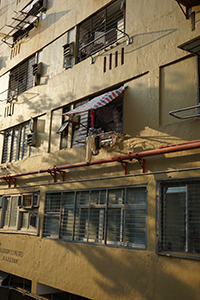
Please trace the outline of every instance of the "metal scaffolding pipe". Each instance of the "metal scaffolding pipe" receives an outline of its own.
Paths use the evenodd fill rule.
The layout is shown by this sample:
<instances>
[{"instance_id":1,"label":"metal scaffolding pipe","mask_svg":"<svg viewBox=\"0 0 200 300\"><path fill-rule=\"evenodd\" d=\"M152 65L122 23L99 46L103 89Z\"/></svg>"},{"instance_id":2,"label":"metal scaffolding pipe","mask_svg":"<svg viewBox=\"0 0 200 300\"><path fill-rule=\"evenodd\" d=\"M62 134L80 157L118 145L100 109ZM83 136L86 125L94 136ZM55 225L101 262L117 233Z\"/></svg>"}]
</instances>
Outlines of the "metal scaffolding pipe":
<instances>
[{"instance_id":1,"label":"metal scaffolding pipe","mask_svg":"<svg viewBox=\"0 0 200 300\"><path fill-rule=\"evenodd\" d=\"M132 159L141 159L145 157L158 155L176 152L180 151L184 151L193 149L200 148L200 141L190 141L192 142L181 143L174 146L172 144L169 148L169 146L164 146L163 148L133 153L129 153L129 154L111 157L97 160L91 161L90 165L94 165L106 163L118 162L122 163L125 159L126 160L132 161ZM16 178L16 177L25 176L43 173L48 173L52 174L54 171L54 173L59 172L66 169L83 167L87 166L87 162L81 162L77 163L58 166L54 166L50 168L48 168L19 173L0 176L0 180L6 180L6 181L10 179L12 180Z\"/></svg>"}]
</instances>

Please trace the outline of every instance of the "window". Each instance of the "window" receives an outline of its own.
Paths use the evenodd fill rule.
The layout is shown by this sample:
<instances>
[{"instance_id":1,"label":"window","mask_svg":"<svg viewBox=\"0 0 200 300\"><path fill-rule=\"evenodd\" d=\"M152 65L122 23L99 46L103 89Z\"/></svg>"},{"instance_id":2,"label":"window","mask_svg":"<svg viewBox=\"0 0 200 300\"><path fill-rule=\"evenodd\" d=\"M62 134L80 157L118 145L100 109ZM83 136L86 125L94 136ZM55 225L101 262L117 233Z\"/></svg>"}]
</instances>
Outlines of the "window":
<instances>
[{"instance_id":1,"label":"window","mask_svg":"<svg viewBox=\"0 0 200 300\"><path fill-rule=\"evenodd\" d=\"M29 148L28 145L33 146L35 145L33 139L35 139L36 128L32 129L35 131L33 133L29 134L31 122L27 122L9 129L8 129L4 131L4 143L3 148L2 163L3 163L20 160L23 159L28 156L28 152ZM36 127L36 119L32 122L34 123L34 127Z\"/></svg>"},{"instance_id":2,"label":"window","mask_svg":"<svg viewBox=\"0 0 200 300\"><path fill-rule=\"evenodd\" d=\"M39 219L38 216L39 198L39 194L30 193L30 194L11 195L2 197L0 211L0 231L15 231L25 233L33 233L33 234L37 233Z\"/></svg>"},{"instance_id":3,"label":"window","mask_svg":"<svg viewBox=\"0 0 200 300\"><path fill-rule=\"evenodd\" d=\"M80 123L73 122L72 137L72 147L75 147L84 145L86 142L86 138L88 134L89 122L89 112L87 111L83 112L79 113L81 114L75 115L76 118ZM79 101L75 103L74 108L78 107L86 103L88 101L86 100L82 101Z\"/></svg>"},{"instance_id":4,"label":"window","mask_svg":"<svg viewBox=\"0 0 200 300\"><path fill-rule=\"evenodd\" d=\"M199 256L200 250L200 207L199 203L200 195L200 180L182 180L176 181L175 180L166 182L162 181L158 183L159 191L159 199L157 207L158 222L157 227L158 238L157 241L158 252L163 253L176 253L178 254Z\"/></svg>"},{"instance_id":5,"label":"window","mask_svg":"<svg viewBox=\"0 0 200 300\"><path fill-rule=\"evenodd\" d=\"M44 19L46 15L45 14L46 9L47 5L47 0L34 0L29 4L21 11L20 12L21 14L15 20L20 24L16 24L15 28L13 25L14 30L15 29L19 29L13 33L13 43L17 42L19 40L25 36L27 36L29 31L31 31L37 24L39 20L40 14L41 12L41 19Z\"/></svg>"},{"instance_id":6,"label":"window","mask_svg":"<svg viewBox=\"0 0 200 300\"><path fill-rule=\"evenodd\" d=\"M93 132L98 133L101 137L102 145L104 140L108 140L111 136L113 132L119 133L123 133L123 102L124 96L122 92L119 96L106 105L93 111L84 111L73 115L72 120L70 117L62 116L62 123L61 127L56 132L61 134L61 148L66 147L68 142L74 147L82 146L86 144L86 137ZM77 101L74 105L74 109L89 102L87 99L82 101ZM64 113L70 110L70 106L66 106L63 110L63 114ZM72 131L72 135L69 136L69 129L71 125Z\"/></svg>"},{"instance_id":7,"label":"window","mask_svg":"<svg viewBox=\"0 0 200 300\"><path fill-rule=\"evenodd\" d=\"M145 186L138 187L108 188L97 190L96 189L71 192L46 192L43 231L43 236L47 238L60 239L107 245L112 245L142 249L146 249L146 226L147 204L147 191Z\"/></svg>"},{"instance_id":8,"label":"window","mask_svg":"<svg viewBox=\"0 0 200 300\"><path fill-rule=\"evenodd\" d=\"M110 5L93 15L83 22L78 26L78 53L77 62L81 61L92 55L102 49L105 48L114 43L124 36L125 24L125 1L120 0L116 0L110 4Z\"/></svg>"},{"instance_id":9,"label":"window","mask_svg":"<svg viewBox=\"0 0 200 300\"><path fill-rule=\"evenodd\" d=\"M68 134L69 118L66 116L62 115L62 124L60 128L58 129L57 133L60 134L61 134L61 142L60 146L61 150L63 148L67 148L68 146ZM62 113L62 114L67 113L65 112L69 111L70 107L69 105L64 107L63 106Z\"/></svg>"},{"instance_id":10,"label":"window","mask_svg":"<svg viewBox=\"0 0 200 300\"><path fill-rule=\"evenodd\" d=\"M8 98L12 97L13 96L13 92L17 95L19 95L29 89L33 87L34 83L33 64L34 66L35 60L35 55L33 55L33 56L21 63L15 67L10 71L9 86L9 93Z\"/></svg>"}]
</instances>

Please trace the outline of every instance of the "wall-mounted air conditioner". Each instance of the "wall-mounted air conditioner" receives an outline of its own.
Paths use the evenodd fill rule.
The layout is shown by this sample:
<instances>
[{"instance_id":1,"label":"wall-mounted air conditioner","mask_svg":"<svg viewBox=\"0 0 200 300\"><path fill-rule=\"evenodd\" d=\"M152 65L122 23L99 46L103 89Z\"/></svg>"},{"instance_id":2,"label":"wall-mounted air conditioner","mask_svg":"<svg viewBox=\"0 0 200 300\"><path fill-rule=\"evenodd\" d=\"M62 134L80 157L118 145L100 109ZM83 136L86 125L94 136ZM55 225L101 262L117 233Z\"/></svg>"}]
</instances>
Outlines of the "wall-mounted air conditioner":
<instances>
[{"instance_id":1,"label":"wall-mounted air conditioner","mask_svg":"<svg viewBox=\"0 0 200 300\"><path fill-rule=\"evenodd\" d=\"M42 74L42 62L38 63L36 63L32 66L33 68L33 74L35 77L35 85L39 85L40 81L40 78Z\"/></svg>"},{"instance_id":2,"label":"wall-mounted air conditioner","mask_svg":"<svg viewBox=\"0 0 200 300\"><path fill-rule=\"evenodd\" d=\"M66 44L63 46L63 67L66 68L72 67L73 63L74 50L75 46L74 48L74 42L70 42L72 43Z\"/></svg>"},{"instance_id":3,"label":"wall-mounted air conditioner","mask_svg":"<svg viewBox=\"0 0 200 300\"><path fill-rule=\"evenodd\" d=\"M36 131L34 132L30 132L32 133L27 134L27 145L30 146L35 146L36 144Z\"/></svg>"}]
</instances>

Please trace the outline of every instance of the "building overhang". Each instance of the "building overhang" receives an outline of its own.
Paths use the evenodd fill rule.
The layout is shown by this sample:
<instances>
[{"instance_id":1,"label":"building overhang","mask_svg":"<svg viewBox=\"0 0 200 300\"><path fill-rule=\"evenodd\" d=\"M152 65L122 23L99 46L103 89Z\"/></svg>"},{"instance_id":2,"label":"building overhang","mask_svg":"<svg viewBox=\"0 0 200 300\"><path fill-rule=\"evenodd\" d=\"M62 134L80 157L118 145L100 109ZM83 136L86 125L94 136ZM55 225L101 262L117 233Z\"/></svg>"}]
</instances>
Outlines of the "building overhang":
<instances>
[{"instance_id":1,"label":"building overhang","mask_svg":"<svg viewBox=\"0 0 200 300\"><path fill-rule=\"evenodd\" d=\"M178 48L182 49L183 50L187 51L193 54L198 55L200 56L200 36L197 36L197 37L186 42L178 46Z\"/></svg>"},{"instance_id":2,"label":"building overhang","mask_svg":"<svg viewBox=\"0 0 200 300\"><path fill-rule=\"evenodd\" d=\"M195 6L200 5L200 1L198 0L175 0L178 4L180 7L186 18L187 19L189 19L189 9L190 9ZM182 5L185 6L186 10L185 12L182 6Z\"/></svg>"},{"instance_id":3,"label":"building overhang","mask_svg":"<svg viewBox=\"0 0 200 300\"><path fill-rule=\"evenodd\" d=\"M190 8L194 6L200 5L200 1L198 0L176 0L177 2L183 5L188 8Z\"/></svg>"}]
</instances>

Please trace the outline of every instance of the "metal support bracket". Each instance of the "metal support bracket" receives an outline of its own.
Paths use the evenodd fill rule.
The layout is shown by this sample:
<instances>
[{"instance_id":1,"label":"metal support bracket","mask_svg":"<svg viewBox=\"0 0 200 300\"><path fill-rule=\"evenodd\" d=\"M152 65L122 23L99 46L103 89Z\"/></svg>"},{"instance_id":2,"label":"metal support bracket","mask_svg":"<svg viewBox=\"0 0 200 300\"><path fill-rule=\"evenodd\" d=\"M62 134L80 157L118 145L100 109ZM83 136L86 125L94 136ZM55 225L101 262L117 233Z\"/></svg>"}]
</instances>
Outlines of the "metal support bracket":
<instances>
[{"instance_id":1,"label":"metal support bracket","mask_svg":"<svg viewBox=\"0 0 200 300\"><path fill-rule=\"evenodd\" d=\"M10 188L12 183L14 184L14 187L16 187L16 178L11 177L10 175L6 175L6 176L2 178L7 182L9 188Z\"/></svg>"},{"instance_id":2,"label":"metal support bracket","mask_svg":"<svg viewBox=\"0 0 200 300\"><path fill-rule=\"evenodd\" d=\"M61 175L63 183L65 180L65 171L63 171L57 170L57 167L55 166L54 165L53 170L50 170L49 168L48 172L53 178L55 183L56 181L57 183L57 172Z\"/></svg>"},{"instance_id":3,"label":"metal support bracket","mask_svg":"<svg viewBox=\"0 0 200 300\"><path fill-rule=\"evenodd\" d=\"M189 19L189 9L190 8L186 7L186 13L178 0L176 0L178 4L186 18L187 19Z\"/></svg>"},{"instance_id":4,"label":"metal support bracket","mask_svg":"<svg viewBox=\"0 0 200 300\"><path fill-rule=\"evenodd\" d=\"M125 175L127 175L128 167L128 163L127 162L119 161L124 169L125 171Z\"/></svg>"},{"instance_id":5,"label":"metal support bracket","mask_svg":"<svg viewBox=\"0 0 200 300\"><path fill-rule=\"evenodd\" d=\"M136 158L139 163L141 166L143 170L143 173L145 173L145 159L141 158Z\"/></svg>"},{"instance_id":6,"label":"metal support bracket","mask_svg":"<svg viewBox=\"0 0 200 300\"><path fill-rule=\"evenodd\" d=\"M65 173L67 172L63 171L58 170L58 171L60 174L62 178L63 183L65 180Z\"/></svg>"}]
</instances>

